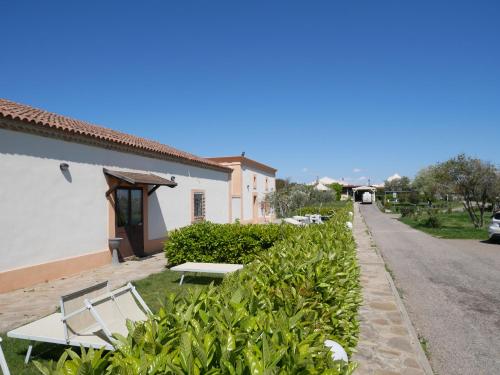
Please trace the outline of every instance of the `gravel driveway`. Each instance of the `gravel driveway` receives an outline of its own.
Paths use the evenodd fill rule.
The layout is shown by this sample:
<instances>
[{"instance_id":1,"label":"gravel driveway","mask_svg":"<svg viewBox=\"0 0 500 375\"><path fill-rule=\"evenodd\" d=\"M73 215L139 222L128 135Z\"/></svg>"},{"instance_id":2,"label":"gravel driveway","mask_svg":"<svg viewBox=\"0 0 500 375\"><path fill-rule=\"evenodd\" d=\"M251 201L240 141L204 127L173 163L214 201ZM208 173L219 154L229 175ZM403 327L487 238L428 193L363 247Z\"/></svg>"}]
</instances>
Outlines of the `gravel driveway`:
<instances>
[{"instance_id":1,"label":"gravel driveway","mask_svg":"<svg viewBox=\"0 0 500 375\"><path fill-rule=\"evenodd\" d=\"M500 245L483 243L470 240L448 240L438 239L404 225L391 216L381 213L375 205L361 205L361 212L373 235L374 239L394 277L415 328L420 335L426 339L431 361L434 371L441 375L452 374L500 374Z\"/></svg>"}]
</instances>

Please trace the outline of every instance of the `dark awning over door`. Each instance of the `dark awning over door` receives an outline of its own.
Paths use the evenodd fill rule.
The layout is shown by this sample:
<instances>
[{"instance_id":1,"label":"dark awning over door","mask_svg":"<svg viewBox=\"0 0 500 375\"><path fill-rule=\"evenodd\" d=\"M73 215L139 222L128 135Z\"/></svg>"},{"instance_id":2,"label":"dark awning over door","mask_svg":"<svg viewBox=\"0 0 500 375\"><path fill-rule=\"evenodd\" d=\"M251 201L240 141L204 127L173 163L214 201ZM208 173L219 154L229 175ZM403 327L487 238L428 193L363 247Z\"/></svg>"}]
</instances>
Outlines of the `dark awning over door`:
<instances>
[{"instance_id":1,"label":"dark awning over door","mask_svg":"<svg viewBox=\"0 0 500 375\"><path fill-rule=\"evenodd\" d=\"M152 194L153 192L161 186L167 186L173 188L177 186L176 182L172 180L166 179L162 177L149 173L149 174L146 173L128 172L111 170L104 168L103 171L106 175L116 178L118 181L118 183L112 187L106 192L106 196L108 196L115 190L119 187L121 182L125 182L129 184L136 185L140 184L151 185L154 187L148 191L148 195Z\"/></svg>"}]
</instances>

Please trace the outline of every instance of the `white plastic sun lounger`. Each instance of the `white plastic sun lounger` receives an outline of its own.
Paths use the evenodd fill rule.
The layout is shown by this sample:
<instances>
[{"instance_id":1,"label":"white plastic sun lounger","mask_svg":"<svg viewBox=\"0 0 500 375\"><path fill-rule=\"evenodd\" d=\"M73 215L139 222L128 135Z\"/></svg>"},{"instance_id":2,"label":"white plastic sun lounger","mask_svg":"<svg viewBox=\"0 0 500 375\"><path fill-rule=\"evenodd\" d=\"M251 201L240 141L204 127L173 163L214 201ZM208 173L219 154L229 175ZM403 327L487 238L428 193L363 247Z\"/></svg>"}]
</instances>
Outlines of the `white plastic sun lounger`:
<instances>
[{"instance_id":1,"label":"white plastic sun lounger","mask_svg":"<svg viewBox=\"0 0 500 375\"><path fill-rule=\"evenodd\" d=\"M133 285L129 283L125 286L110 292L107 281L61 297L61 312L53 314L8 332L6 336L19 339L29 340L30 344L24 362L28 363L32 350L33 342L41 342L98 349L114 350L115 340L112 335L116 333L127 337L128 331L125 321L143 321L147 319L147 314L151 314L151 311L140 296Z\"/></svg>"},{"instance_id":2,"label":"white plastic sun lounger","mask_svg":"<svg viewBox=\"0 0 500 375\"><path fill-rule=\"evenodd\" d=\"M176 272L180 272L182 273L179 285L182 285L184 280L185 274L187 272L201 273L220 274L225 274L229 273L234 272L243 268L243 264L235 264L213 263L205 263L187 262L173 267L169 270Z\"/></svg>"},{"instance_id":3,"label":"white plastic sun lounger","mask_svg":"<svg viewBox=\"0 0 500 375\"><path fill-rule=\"evenodd\" d=\"M2 370L2 374L5 375L10 375L10 373L1 345L2 339L0 336L0 369Z\"/></svg>"}]
</instances>

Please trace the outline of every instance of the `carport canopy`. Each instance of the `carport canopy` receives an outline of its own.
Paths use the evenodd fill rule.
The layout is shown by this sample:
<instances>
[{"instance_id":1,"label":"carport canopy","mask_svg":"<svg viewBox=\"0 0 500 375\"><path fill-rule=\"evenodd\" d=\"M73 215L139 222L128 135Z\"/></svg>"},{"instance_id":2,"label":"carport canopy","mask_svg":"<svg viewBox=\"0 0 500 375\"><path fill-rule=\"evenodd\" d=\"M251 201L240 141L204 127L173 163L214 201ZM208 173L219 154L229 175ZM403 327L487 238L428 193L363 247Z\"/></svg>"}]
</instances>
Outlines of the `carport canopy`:
<instances>
[{"instance_id":1,"label":"carport canopy","mask_svg":"<svg viewBox=\"0 0 500 375\"><path fill-rule=\"evenodd\" d=\"M360 191L367 191L376 192L377 188L372 186L360 186L358 187L352 188L353 192Z\"/></svg>"},{"instance_id":2,"label":"carport canopy","mask_svg":"<svg viewBox=\"0 0 500 375\"><path fill-rule=\"evenodd\" d=\"M177 183L172 179L168 179L149 173L144 173L130 172L111 170L104 168L103 170L104 174L115 178L119 181L115 184L106 192L106 196L108 196L114 192L121 184L123 182L134 185L142 184L149 185L154 186L148 191L148 195L150 195L161 186L167 186L173 188L177 186Z\"/></svg>"}]
</instances>

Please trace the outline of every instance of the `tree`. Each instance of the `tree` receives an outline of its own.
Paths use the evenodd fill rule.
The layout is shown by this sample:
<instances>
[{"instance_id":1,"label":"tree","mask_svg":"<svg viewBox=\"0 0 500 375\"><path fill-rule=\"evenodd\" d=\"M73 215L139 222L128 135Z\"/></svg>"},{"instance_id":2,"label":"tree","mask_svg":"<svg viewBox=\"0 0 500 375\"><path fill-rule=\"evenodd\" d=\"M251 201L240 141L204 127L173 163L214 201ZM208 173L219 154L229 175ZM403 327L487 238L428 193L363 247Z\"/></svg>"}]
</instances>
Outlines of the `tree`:
<instances>
[{"instance_id":1,"label":"tree","mask_svg":"<svg viewBox=\"0 0 500 375\"><path fill-rule=\"evenodd\" d=\"M292 215L299 209L306 206L321 206L326 205L336 200L336 194L334 190L322 191L315 190L313 186L309 186L302 184L294 183L287 181L281 188L267 194L265 200L269 204L272 206L279 217L286 217Z\"/></svg>"},{"instance_id":2,"label":"tree","mask_svg":"<svg viewBox=\"0 0 500 375\"><path fill-rule=\"evenodd\" d=\"M496 186L493 193L494 197L493 208L494 211L500 210L500 169L498 166L497 169L497 181L495 185Z\"/></svg>"},{"instance_id":3,"label":"tree","mask_svg":"<svg viewBox=\"0 0 500 375\"><path fill-rule=\"evenodd\" d=\"M436 182L448 187L456 194L462 197L465 210L467 211L473 224L477 228L484 226L484 213L488 204L494 205L498 199L500 178L498 169L491 163L467 156L465 154L461 154L456 157L435 166L435 174Z\"/></svg>"},{"instance_id":4,"label":"tree","mask_svg":"<svg viewBox=\"0 0 500 375\"><path fill-rule=\"evenodd\" d=\"M291 184L290 178L283 179L279 178L278 177L275 181L276 190L280 190L284 189Z\"/></svg>"},{"instance_id":5,"label":"tree","mask_svg":"<svg viewBox=\"0 0 500 375\"><path fill-rule=\"evenodd\" d=\"M338 201L340 201L342 190L342 185L338 183L331 183L333 184L329 184L328 186L331 190L335 192L336 196L335 199Z\"/></svg>"},{"instance_id":6,"label":"tree","mask_svg":"<svg viewBox=\"0 0 500 375\"><path fill-rule=\"evenodd\" d=\"M452 193L452 189L448 186L443 184L438 181L437 170L436 166L433 165L422 169L418 172L416 176L411 185L412 189L418 192L423 196L425 200L434 200L439 197L447 196L447 195Z\"/></svg>"},{"instance_id":7,"label":"tree","mask_svg":"<svg viewBox=\"0 0 500 375\"><path fill-rule=\"evenodd\" d=\"M385 190L388 191L396 192L409 191L411 190L411 181L409 177L405 176L404 176L400 178L396 178L392 180L391 181L387 180L384 182Z\"/></svg>"}]
</instances>

